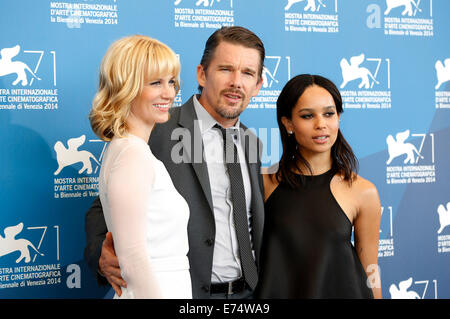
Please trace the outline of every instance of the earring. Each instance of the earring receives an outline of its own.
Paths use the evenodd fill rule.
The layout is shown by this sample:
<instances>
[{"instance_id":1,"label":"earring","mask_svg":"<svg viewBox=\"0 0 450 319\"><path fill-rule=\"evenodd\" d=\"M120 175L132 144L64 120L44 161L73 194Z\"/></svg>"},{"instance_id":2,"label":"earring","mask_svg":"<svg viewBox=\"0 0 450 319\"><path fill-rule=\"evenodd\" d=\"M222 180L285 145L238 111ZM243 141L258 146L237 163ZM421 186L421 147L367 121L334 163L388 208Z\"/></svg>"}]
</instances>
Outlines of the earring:
<instances>
[{"instance_id":1,"label":"earring","mask_svg":"<svg viewBox=\"0 0 450 319\"><path fill-rule=\"evenodd\" d=\"M293 134L293 131L288 131L288 134L291 135Z\"/></svg>"}]
</instances>

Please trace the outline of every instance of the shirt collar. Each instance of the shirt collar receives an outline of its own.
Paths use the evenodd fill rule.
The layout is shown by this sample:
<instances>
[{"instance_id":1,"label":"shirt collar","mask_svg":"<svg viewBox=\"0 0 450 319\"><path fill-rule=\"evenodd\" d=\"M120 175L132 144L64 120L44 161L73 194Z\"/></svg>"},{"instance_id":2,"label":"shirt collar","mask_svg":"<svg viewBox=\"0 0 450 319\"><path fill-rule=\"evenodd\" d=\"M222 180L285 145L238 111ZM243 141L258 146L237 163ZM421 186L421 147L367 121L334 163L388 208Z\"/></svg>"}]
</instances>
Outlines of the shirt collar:
<instances>
[{"instance_id":1,"label":"shirt collar","mask_svg":"<svg viewBox=\"0 0 450 319\"><path fill-rule=\"evenodd\" d=\"M196 112L199 123L200 131L202 135L206 132L213 128L214 125L216 124L220 125L205 109L198 100L196 95L195 94L193 99L195 111ZM231 126L235 129L239 129L240 125L240 120L238 117L238 119L234 126Z\"/></svg>"}]
</instances>

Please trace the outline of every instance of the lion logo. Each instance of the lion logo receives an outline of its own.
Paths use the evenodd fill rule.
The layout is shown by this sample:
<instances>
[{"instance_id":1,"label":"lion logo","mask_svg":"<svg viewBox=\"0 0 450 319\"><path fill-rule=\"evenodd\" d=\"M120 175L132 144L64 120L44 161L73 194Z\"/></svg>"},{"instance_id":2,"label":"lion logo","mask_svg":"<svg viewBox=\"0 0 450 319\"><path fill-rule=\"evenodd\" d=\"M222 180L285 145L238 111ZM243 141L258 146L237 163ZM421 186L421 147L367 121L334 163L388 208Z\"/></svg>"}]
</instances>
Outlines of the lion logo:
<instances>
[{"instance_id":1,"label":"lion logo","mask_svg":"<svg viewBox=\"0 0 450 319\"><path fill-rule=\"evenodd\" d=\"M439 217L440 227L438 231L437 232L439 235L443 230L444 228L450 225L450 202L448 202L445 208L443 204L442 204L438 206L437 210Z\"/></svg>"},{"instance_id":2,"label":"lion logo","mask_svg":"<svg viewBox=\"0 0 450 319\"><path fill-rule=\"evenodd\" d=\"M340 65L342 74L343 81L339 88L344 88L349 82L354 80L361 79L361 81L358 88L362 88L369 89L374 82L378 84L379 83L368 69L364 67L359 66L364 62L365 58L365 54L361 54L350 58L350 63L344 58L340 60ZM373 82L370 82L369 77Z\"/></svg>"},{"instance_id":3,"label":"lion logo","mask_svg":"<svg viewBox=\"0 0 450 319\"><path fill-rule=\"evenodd\" d=\"M72 138L67 141L68 148L65 147L61 141L57 141L54 146L55 151L57 156L58 167L54 174L57 175L61 172L63 168L81 162L83 165L81 169L77 173L81 174L87 170L87 174L92 174L92 165L90 159L93 159L99 166L101 165L93 155L89 151L83 150L78 150L79 147L84 144L85 140L85 134L77 138Z\"/></svg>"},{"instance_id":4,"label":"lion logo","mask_svg":"<svg viewBox=\"0 0 450 319\"><path fill-rule=\"evenodd\" d=\"M326 7L326 5L321 1L323 0L306 0L307 1L307 5L305 6L304 11L308 11L309 10L313 12L319 11L321 7ZM304 0L288 0L288 2L284 9L286 11L288 11L291 7L293 5L296 3L304 1ZM316 5L316 1L317 1L318 5Z\"/></svg>"},{"instance_id":5,"label":"lion logo","mask_svg":"<svg viewBox=\"0 0 450 319\"><path fill-rule=\"evenodd\" d=\"M444 63L438 60L435 65L436 73L438 82L435 87L436 91L444 82L450 81L450 58L448 58L444 60Z\"/></svg>"},{"instance_id":6,"label":"lion logo","mask_svg":"<svg viewBox=\"0 0 450 319\"><path fill-rule=\"evenodd\" d=\"M411 287L413 280L412 276L409 279L402 281L398 284L398 289L395 284L391 284L389 291L391 295L391 299L421 299L417 292L416 292L412 290L407 290Z\"/></svg>"},{"instance_id":7,"label":"lion logo","mask_svg":"<svg viewBox=\"0 0 450 319\"><path fill-rule=\"evenodd\" d=\"M0 257L7 255L14 252L19 251L20 255L16 262L17 263L21 262L24 258L26 263L29 263L31 260L29 247L33 249L38 255L44 256L44 254L40 253L30 241L26 239L21 238L17 239L15 238L23 229L23 223L20 223L14 226L6 227L4 230L5 237L0 236Z\"/></svg>"},{"instance_id":8,"label":"lion logo","mask_svg":"<svg viewBox=\"0 0 450 319\"><path fill-rule=\"evenodd\" d=\"M11 48L3 48L0 52L1 57L0 60L0 76L3 76L11 74L17 74L17 79L11 84L15 86L21 81L22 86L27 86L28 82L26 71L28 71L35 79L40 80L28 66L28 65L20 61L12 61L12 57L13 58L18 55L20 51L20 47L21 46L17 45Z\"/></svg>"},{"instance_id":9,"label":"lion logo","mask_svg":"<svg viewBox=\"0 0 450 319\"><path fill-rule=\"evenodd\" d=\"M423 159L421 155L414 145L410 143L405 143L406 139L410 136L410 130L405 130L407 131L401 132L396 134L395 140L392 135L389 135L386 140L388 148L389 158L386 163L388 166L392 161L393 159L402 155L406 154L407 156L404 161L404 164L408 163L413 164L417 161L414 154Z\"/></svg>"},{"instance_id":10,"label":"lion logo","mask_svg":"<svg viewBox=\"0 0 450 319\"><path fill-rule=\"evenodd\" d=\"M262 75L263 83L263 88L269 88L272 86L273 82L278 83L278 80L276 80L273 74L264 66L263 67ZM269 78L271 79L269 82Z\"/></svg>"},{"instance_id":11,"label":"lion logo","mask_svg":"<svg viewBox=\"0 0 450 319\"><path fill-rule=\"evenodd\" d=\"M421 12L422 11L418 6L414 0L386 0L387 8L385 12L384 13L385 15L389 14L392 9L397 7L404 6L405 8L403 12L402 11L402 15L408 14L408 16L416 15L417 11ZM415 9L416 9L413 14L413 10L412 5L414 5Z\"/></svg>"}]
</instances>

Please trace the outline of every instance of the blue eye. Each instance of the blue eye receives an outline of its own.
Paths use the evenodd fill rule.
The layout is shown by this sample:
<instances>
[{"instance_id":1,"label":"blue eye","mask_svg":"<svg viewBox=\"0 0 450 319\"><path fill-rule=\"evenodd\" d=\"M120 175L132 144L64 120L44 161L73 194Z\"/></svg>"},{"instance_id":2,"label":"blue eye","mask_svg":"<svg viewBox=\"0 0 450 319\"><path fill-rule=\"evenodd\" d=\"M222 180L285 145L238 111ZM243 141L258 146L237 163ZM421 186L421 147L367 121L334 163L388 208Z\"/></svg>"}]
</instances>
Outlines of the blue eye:
<instances>
[{"instance_id":1,"label":"blue eye","mask_svg":"<svg viewBox=\"0 0 450 319\"><path fill-rule=\"evenodd\" d=\"M158 81L153 81L155 82L151 82L150 85L155 86L153 85L158 85L162 82Z\"/></svg>"}]
</instances>

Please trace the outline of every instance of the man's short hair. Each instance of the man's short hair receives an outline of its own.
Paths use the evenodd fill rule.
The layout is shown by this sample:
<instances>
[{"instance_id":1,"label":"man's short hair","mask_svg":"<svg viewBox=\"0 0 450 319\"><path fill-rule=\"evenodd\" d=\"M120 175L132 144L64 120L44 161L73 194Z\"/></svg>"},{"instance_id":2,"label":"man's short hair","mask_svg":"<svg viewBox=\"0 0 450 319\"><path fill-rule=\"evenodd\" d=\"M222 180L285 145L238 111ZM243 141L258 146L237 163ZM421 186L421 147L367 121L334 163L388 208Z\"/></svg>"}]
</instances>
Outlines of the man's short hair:
<instances>
[{"instance_id":1,"label":"man's short hair","mask_svg":"<svg viewBox=\"0 0 450 319\"><path fill-rule=\"evenodd\" d=\"M215 31L208 39L205 46L200 64L202 65L204 71L206 72L214 56L215 50L220 43L224 41L229 43L241 45L247 48L255 49L259 52L260 58L260 63L258 73L259 77L258 80L262 77L262 73L265 56L265 49L262 41L255 33L243 27L237 26L233 26L231 27L223 27ZM199 85L198 89L201 93L203 88Z\"/></svg>"}]
</instances>

